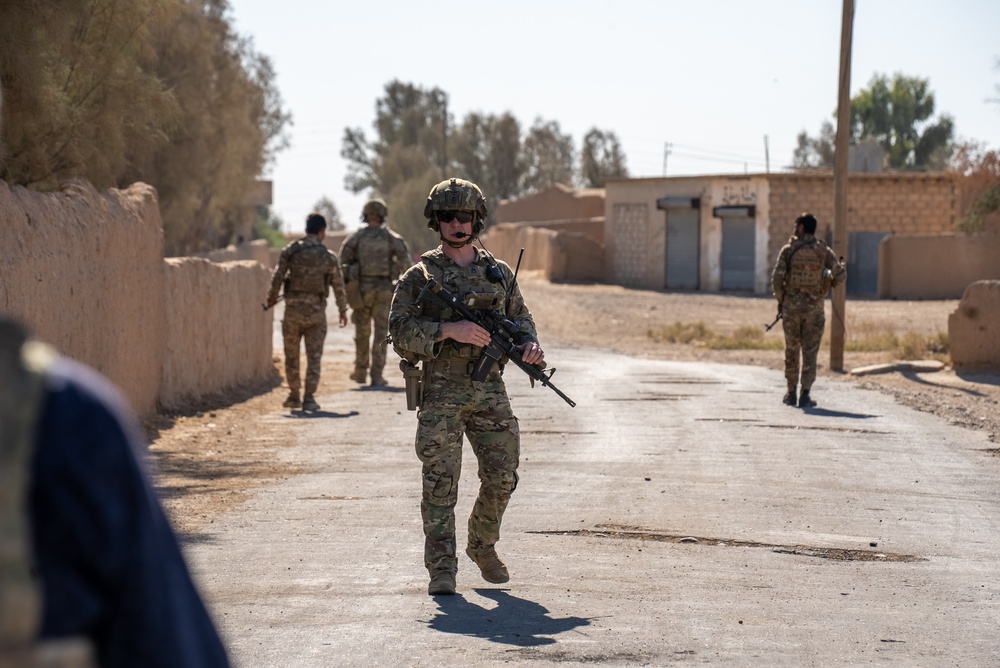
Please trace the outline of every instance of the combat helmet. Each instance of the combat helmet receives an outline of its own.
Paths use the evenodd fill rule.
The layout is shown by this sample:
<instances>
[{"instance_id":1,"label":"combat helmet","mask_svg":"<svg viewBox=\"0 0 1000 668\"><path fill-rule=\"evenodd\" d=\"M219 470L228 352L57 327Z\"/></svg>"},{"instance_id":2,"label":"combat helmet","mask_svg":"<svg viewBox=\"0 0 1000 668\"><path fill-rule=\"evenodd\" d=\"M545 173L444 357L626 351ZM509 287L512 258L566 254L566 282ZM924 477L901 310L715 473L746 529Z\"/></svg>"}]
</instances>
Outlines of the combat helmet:
<instances>
[{"instance_id":1,"label":"combat helmet","mask_svg":"<svg viewBox=\"0 0 1000 668\"><path fill-rule=\"evenodd\" d=\"M472 237L476 237L485 227L485 219L488 214L485 197L479 187L470 181L456 178L451 178L439 183L432 188L428 196L423 215L428 219L428 227L435 231L441 231L436 212L445 211L467 211L474 213Z\"/></svg>"},{"instance_id":2,"label":"combat helmet","mask_svg":"<svg viewBox=\"0 0 1000 668\"><path fill-rule=\"evenodd\" d=\"M368 216L373 215L379 216L382 221L386 220L388 216L388 209L386 203L381 199L370 199L364 206L361 215L362 222L368 222Z\"/></svg>"}]
</instances>

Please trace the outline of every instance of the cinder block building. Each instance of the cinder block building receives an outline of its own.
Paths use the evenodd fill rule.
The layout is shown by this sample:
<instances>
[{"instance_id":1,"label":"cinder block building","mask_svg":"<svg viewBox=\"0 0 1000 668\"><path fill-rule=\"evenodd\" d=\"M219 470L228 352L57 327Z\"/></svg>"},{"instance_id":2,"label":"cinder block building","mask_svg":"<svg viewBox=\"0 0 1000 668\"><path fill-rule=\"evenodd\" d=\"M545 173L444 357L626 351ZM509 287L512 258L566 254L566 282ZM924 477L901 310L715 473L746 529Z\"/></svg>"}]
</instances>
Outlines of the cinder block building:
<instances>
[{"instance_id":1,"label":"cinder block building","mask_svg":"<svg viewBox=\"0 0 1000 668\"><path fill-rule=\"evenodd\" d=\"M834 179L832 173L796 173L614 179L605 183L604 263L605 282L633 287L709 291L742 291L767 295L774 258L793 231L794 219L803 211L811 211L819 221L818 236L832 242ZM851 173L848 182L848 294L875 296L878 292L880 243L887 235L940 234L953 232L960 216L961 194L956 177L945 173Z\"/></svg>"}]
</instances>

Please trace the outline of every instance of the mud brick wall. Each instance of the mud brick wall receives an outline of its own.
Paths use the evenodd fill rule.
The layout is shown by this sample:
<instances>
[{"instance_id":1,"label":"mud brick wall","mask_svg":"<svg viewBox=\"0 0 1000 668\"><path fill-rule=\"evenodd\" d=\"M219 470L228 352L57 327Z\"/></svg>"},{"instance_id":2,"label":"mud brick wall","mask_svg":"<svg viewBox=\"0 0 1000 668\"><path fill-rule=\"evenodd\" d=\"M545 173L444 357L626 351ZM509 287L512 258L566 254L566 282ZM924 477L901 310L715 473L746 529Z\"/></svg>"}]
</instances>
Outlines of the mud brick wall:
<instances>
[{"instance_id":1,"label":"mud brick wall","mask_svg":"<svg viewBox=\"0 0 1000 668\"><path fill-rule=\"evenodd\" d=\"M163 258L162 227L155 189L142 183L100 194L85 181L69 182L60 193L38 193L0 183L0 313L20 320L41 339L55 345L61 353L91 366L116 384L140 418L154 414L158 406L177 407L237 386L273 381L277 375L273 365L272 312L261 310L271 272L257 261L215 263L199 258Z\"/></svg>"},{"instance_id":2,"label":"mud brick wall","mask_svg":"<svg viewBox=\"0 0 1000 668\"><path fill-rule=\"evenodd\" d=\"M975 282L968 286L957 309L949 317L949 343L952 362L955 367L982 367L1000 370L1000 280L985 280Z\"/></svg>"},{"instance_id":3,"label":"mud brick wall","mask_svg":"<svg viewBox=\"0 0 1000 668\"><path fill-rule=\"evenodd\" d=\"M165 319L162 227L155 189L142 183L124 189L98 193L89 183L74 180L57 193L38 193L0 183L0 311L22 321L41 339L54 345L64 354L96 368L119 387L139 415L153 412L163 361L163 336Z\"/></svg>"},{"instance_id":4,"label":"mud brick wall","mask_svg":"<svg viewBox=\"0 0 1000 668\"><path fill-rule=\"evenodd\" d=\"M165 259L166 328L164 335L165 351L158 403L165 409L175 409L236 387L254 384L273 375L272 311L264 312L261 306L270 282L270 271L258 262L251 260L217 263L201 258Z\"/></svg>"}]
</instances>

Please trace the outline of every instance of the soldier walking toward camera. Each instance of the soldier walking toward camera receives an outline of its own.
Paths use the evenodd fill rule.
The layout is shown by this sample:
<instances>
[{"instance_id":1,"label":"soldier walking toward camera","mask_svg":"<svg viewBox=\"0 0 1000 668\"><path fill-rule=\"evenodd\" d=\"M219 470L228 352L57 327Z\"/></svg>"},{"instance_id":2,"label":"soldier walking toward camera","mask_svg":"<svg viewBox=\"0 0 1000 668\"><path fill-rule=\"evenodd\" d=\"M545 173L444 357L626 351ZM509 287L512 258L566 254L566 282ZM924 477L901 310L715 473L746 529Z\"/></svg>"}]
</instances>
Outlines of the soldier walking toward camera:
<instances>
[{"instance_id":1,"label":"soldier walking toward camera","mask_svg":"<svg viewBox=\"0 0 1000 668\"><path fill-rule=\"evenodd\" d=\"M332 285L339 312L339 323L342 328L347 324L347 302L341 270L336 256L324 246L326 219L318 213L311 213L306 220L306 236L285 246L273 275L267 302L268 308L277 303L280 288L284 286L285 311L282 321L286 379L290 393L282 406L314 412L321 407L314 400L319 381L323 346L327 330L326 308L329 291ZM307 363L304 393L300 401L300 343L304 338Z\"/></svg>"},{"instance_id":2,"label":"soldier walking toward camera","mask_svg":"<svg viewBox=\"0 0 1000 668\"><path fill-rule=\"evenodd\" d=\"M815 237L817 220L811 213L804 213L796 219L794 234L780 251L772 275L772 285L782 319L785 338L785 375L788 389L783 399L784 404L806 408L817 405L810 392L817 374L817 357L825 325L824 299L832 287L840 285L846 278L846 270L829 247ZM801 357L801 394L797 394L800 377L800 353Z\"/></svg>"},{"instance_id":3,"label":"soldier walking toward camera","mask_svg":"<svg viewBox=\"0 0 1000 668\"><path fill-rule=\"evenodd\" d=\"M354 370L349 378L359 383L365 383L370 362L372 386L386 386L383 371L386 360L386 348L384 343L388 330L388 313L396 279L410 263L409 251L405 240L385 224L389 212L383 200L375 199L365 203L361 217L367 226L350 235L341 246L340 257L344 269L347 295L352 311L351 318L355 326L356 357Z\"/></svg>"},{"instance_id":4,"label":"soldier walking toward camera","mask_svg":"<svg viewBox=\"0 0 1000 668\"><path fill-rule=\"evenodd\" d=\"M494 365L485 381L471 379L471 367L492 336L486 329L468 320L463 320L439 302L421 301L421 291L431 277L467 304L481 303L504 313L512 321L520 323L519 349L525 362L539 365L545 356L536 339L535 327L509 266L470 244L485 226L486 202L477 185L458 178L438 183L430 192L424 211L429 227L440 234L441 246L422 255L420 261L406 272L397 284L389 317L389 327L395 351L405 360L400 365L409 369L423 361L422 388L415 448L422 465L422 493L421 510L425 540L424 560L430 576L428 594L455 594L457 569L455 515L464 433L477 457L480 489L468 523L467 555L477 564L485 581L501 584L509 580L508 570L496 553L502 517L517 485L520 442L518 422L513 414L502 376L502 365Z\"/></svg>"}]
</instances>

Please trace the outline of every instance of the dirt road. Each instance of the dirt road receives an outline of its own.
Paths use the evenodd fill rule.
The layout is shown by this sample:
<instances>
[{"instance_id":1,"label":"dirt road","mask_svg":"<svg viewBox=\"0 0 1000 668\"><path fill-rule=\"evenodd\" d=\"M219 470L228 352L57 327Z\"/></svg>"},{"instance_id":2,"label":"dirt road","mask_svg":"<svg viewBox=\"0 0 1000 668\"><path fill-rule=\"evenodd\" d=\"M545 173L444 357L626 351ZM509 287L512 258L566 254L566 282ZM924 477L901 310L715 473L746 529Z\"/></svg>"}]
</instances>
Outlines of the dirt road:
<instances>
[{"instance_id":1,"label":"dirt road","mask_svg":"<svg viewBox=\"0 0 1000 668\"><path fill-rule=\"evenodd\" d=\"M673 325L702 323L707 331L727 336L745 326L761 332L774 317L773 299L698 293L686 294L624 289L618 286L553 284L525 274L519 282L536 319L542 342L607 350L645 359L716 362L782 369L780 325L762 338L777 347L769 350L720 350L693 343L670 343L653 335ZM221 397L206 406L193 406L186 415L166 416L150 422L151 450L158 472L157 479L176 524L184 531L192 531L245 500L256 487L297 473L298 466L281 458L284 439L282 428L266 418L279 408L286 391L280 386L255 389L256 393ZM1000 374L958 374L948 370L931 374L893 373L854 379L860 386L887 392L903 404L932 413L953 424L984 432L996 445L1000 440ZM849 339L912 332L928 336L947 331L947 316L956 308L957 300L912 302L888 301L850 301L846 319ZM358 387L347 378L353 358L349 331L339 330L331 317L329 349L323 360L322 392L338 392ZM891 353L846 352L846 369L893 360ZM830 399L825 379L846 377L828 372L829 350L820 350L820 376L814 395L822 402Z\"/></svg>"},{"instance_id":2,"label":"dirt road","mask_svg":"<svg viewBox=\"0 0 1000 668\"><path fill-rule=\"evenodd\" d=\"M820 380L822 406L805 411L781 405L782 372L765 366L667 361L552 343L547 349L561 387L579 404L573 409L512 370L506 378L523 435L520 483L509 508L499 548L511 569L512 581L502 587L485 583L467 560L460 561L457 597L427 597L418 506L419 466L413 451L414 414L406 411L398 386L389 390L327 389L319 396L324 411L308 418L263 405L242 437L281 473L189 532L186 551L238 668L328 668L334 666L662 666L666 665L797 666L809 665L994 666L1000 661L994 630L1000 621L1000 465L985 436L897 404L891 397L831 375ZM477 483L471 454L459 489L459 540ZM345 357L351 345L348 333L338 330L331 335L329 355ZM211 433L230 427L223 410L201 437L212 448ZM238 462L225 474L246 482Z\"/></svg>"}]
</instances>

